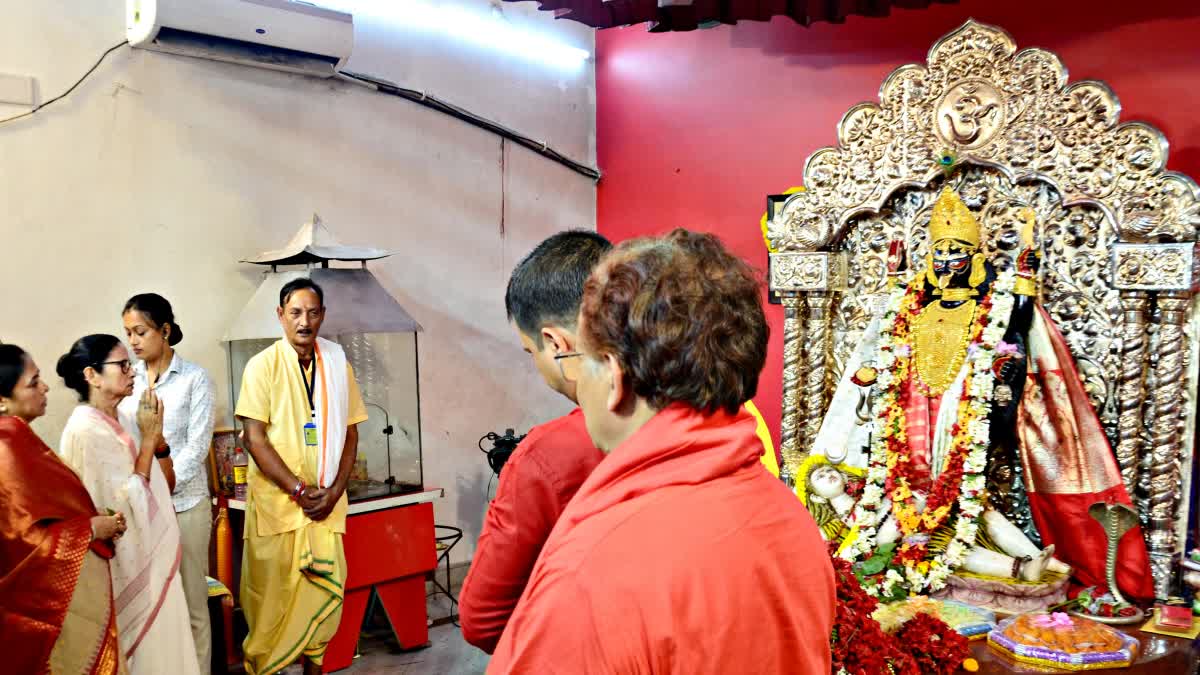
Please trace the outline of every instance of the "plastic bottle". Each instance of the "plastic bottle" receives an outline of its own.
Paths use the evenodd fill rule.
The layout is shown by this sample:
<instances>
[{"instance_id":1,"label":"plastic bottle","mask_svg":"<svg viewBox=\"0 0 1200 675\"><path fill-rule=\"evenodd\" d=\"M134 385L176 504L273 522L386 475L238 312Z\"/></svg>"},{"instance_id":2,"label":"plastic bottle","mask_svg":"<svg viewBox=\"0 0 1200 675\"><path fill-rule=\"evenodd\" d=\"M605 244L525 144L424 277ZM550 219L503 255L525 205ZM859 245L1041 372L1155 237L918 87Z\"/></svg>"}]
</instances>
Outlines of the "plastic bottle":
<instances>
[{"instance_id":1,"label":"plastic bottle","mask_svg":"<svg viewBox=\"0 0 1200 675\"><path fill-rule=\"evenodd\" d=\"M234 493L234 499L241 501L245 501L247 497L247 488L248 456L239 445L233 459Z\"/></svg>"}]
</instances>

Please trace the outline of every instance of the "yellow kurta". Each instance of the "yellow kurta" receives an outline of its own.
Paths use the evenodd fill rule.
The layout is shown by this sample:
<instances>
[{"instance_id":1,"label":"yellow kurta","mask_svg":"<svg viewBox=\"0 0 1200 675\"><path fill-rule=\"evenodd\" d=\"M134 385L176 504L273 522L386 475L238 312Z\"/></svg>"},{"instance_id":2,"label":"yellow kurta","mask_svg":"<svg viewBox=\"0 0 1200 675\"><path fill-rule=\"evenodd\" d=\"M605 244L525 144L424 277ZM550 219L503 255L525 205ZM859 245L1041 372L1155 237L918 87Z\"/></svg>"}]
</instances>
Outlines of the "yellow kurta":
<instances>
[{"instance_id":1,"label":"yellow kurta","mask_svg":"<svg viewBox=\"0 0 1200 675\"><path fill-rule=\"evenodd\" d=\"M768 427L764 419L752 401L746 401L744 408L757 420L757 425L756 432L764 447L764 453L761 457L761 461L765 467L773 476L778 477L779 473L778 460L774 451L772 438Z\"/></svg>"},{"instance_id":2,"label":"yellow kurta","mask_svg":"<svg viewBox=\"0 0 1200 675\"><path fill-rule=\"evenodd\" d=\"M348 502L344 493L327 519L318 523L307 519L299 505L260 471L252 460L248 471L248 494L242 574L241 602L250 631L243 645L247 673L276 673L297 659L302 654L319 664L340 620L346 568L342 543ZM291 471L311 485L317 484L317 454L303 443L303 427L311 418L297 353L286 340L280 340L253 357L246 365L235 415L265 423L268 440ZM352 369L347 363L348 426L367 420L367 414Z\"/></svg>"}]
</instances>

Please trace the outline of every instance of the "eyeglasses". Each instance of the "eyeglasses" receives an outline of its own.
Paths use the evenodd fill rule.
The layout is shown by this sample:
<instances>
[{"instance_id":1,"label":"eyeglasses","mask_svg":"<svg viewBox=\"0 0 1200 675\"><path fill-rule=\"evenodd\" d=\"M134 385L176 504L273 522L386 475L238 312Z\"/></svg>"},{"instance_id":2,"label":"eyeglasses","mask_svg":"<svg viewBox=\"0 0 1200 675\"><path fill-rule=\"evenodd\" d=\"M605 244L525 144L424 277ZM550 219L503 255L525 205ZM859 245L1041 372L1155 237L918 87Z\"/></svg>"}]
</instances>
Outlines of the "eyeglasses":
<instances>
[{"instance_id":1,"label":"eyeglasses","mask_svg":"<svg viewBox=\"0 0 1200 675\"><path fill-rule=\"evenodd\" d=\"M128 374L132 366L130 360L126 359L125 360L109 361L101 362L97 364L98 368L102 370L105 365L117 365L120 369L122 374Z\"/></svg>"},{"instance_id":2,"label":"eyeglasses","mask_svg":"<svg viewBox=\"0 0 1200 675\"><path fill-rule=\"evenodd\" d=\"M563 360L575 357L583 356L583 354L579 352L570 352L566 353L558 354L553 357L558 364L560 372L566 382L575 382L578 378L578 374L572 370L571 374L566 373L568 369L563 365Z\"/></svg>"}]
</instances>

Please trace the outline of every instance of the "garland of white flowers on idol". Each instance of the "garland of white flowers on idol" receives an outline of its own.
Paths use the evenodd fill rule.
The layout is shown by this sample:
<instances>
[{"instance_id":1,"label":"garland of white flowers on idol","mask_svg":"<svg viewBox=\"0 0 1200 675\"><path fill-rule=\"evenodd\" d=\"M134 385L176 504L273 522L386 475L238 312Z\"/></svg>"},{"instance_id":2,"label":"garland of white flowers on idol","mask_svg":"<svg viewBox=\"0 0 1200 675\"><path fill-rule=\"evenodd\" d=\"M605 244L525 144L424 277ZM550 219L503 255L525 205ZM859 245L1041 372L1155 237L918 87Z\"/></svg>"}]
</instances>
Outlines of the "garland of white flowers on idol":
<instances>
[{"instance_id":1,"label":"garland of white flowers on idol","mask_svg":"<svg viewBox=\"0 0 1200 675\"><path fill-rule=\"evenodd\" d=\"M923 559L929 536L950 514L951 502L919 514L911 504L914 498L905 479L891 481L892 509L904 538L890 562L903 567L903 574L889 568L879 581L864 579L863 588L873 596L891 597L897 586L906 586L909 594L940 590L954 570L960 567L977 536L979 515L984 511L985 471L990 440L990 424L988 420L995 382L992 367L1008 325L1014 303L1013 291L1016 275L1011 271L1000 272L987 297L983 298L977 309L967 353L968 379L959 403L957 431L952 442L947 467L961 457L961 482L958 488L958 512L953 538L942 553L927 561ZM852 563L875 556L878 528L889 512L880 507L888 490L889 476L895 477L901 454L894 447L907 447L901 390L911 375L911 345L906 335L897 337L893 332L902 311L907 325L923 295L923 275L915 278L908 286L893 290L881 321L876 366L879 373L875 384L873 410L879 411L874 426L870 458L863 493L855 508L856 531L838 554Z\"/></svg>"}]
</instances>

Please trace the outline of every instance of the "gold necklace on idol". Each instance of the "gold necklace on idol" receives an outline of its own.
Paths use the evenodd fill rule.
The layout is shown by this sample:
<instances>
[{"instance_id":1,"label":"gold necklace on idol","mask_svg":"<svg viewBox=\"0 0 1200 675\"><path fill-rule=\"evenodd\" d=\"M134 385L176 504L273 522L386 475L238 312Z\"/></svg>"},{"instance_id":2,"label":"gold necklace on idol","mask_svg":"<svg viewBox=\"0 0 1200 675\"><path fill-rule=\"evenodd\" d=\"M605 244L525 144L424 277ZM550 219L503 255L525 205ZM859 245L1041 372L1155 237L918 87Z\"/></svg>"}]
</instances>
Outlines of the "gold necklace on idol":
<instances>
[{"instance_id":1,"label":"gold necklace on idol","mask_svg":"<svg viewBox=\"0 0 1200 675\"><path fill-rule=\"evenodd\" d=\"M969 299L954 307L946 307L942 301L935 300L924 307L916 319L912 337L913 358L918 377L918 384L926 396L934 397L941 396L955 380L965 361L977 304L974 299Z\"/></svg>"}]
</instances>

